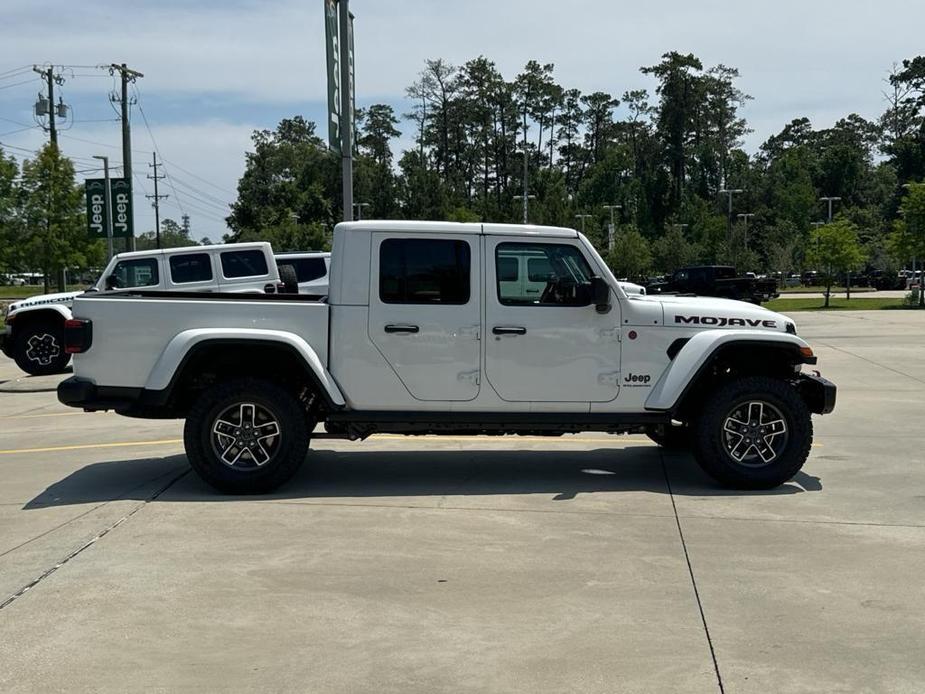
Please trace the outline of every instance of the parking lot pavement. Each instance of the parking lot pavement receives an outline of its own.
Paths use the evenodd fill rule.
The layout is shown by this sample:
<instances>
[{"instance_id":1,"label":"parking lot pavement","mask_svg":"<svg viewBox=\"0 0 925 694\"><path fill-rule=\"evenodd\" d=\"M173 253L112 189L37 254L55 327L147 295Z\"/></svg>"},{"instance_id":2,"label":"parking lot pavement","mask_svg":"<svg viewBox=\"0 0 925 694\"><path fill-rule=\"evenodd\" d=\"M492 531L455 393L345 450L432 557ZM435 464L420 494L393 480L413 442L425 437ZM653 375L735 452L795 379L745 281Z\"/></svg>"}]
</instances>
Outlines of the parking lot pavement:
<instances>
[{"instance_id":1,"label":"parking lot pavement","mask_svg":"<svg viewBox=\"0 0 925 694\"><path fill-rule=\"evenodd\" d=\"M51 393L0 393L0 691L157 689L440 692L493 691L717 691L736 692L803 691L920 691L925 683L925 481L921 469L925 440L918 414L925 377L925 314L884 311L799 315L800 331L820 355L819 369L840 386L837 412L816 420L817 439L810 460L793 482L771 492L747 493L718 490L686 455L664 455L642 437L377 438L361 444L319 440L298 478L270 498L220 498L187 471L178 422L128 420L109 414L80 414L59 406ZM15 371L8 362L0 362L0 382Z\"/></svg>"}]
</instances>

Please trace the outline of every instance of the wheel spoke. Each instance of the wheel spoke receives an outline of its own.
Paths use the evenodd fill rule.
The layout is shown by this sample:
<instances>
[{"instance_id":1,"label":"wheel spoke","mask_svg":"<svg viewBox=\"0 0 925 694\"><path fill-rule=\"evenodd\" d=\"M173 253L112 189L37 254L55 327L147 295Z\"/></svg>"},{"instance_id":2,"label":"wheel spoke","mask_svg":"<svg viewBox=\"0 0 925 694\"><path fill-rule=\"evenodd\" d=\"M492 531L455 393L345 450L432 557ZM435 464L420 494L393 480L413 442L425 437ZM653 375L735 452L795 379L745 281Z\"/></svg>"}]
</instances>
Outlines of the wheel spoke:
<instances>
[{"instance_id":1,"label":"wheel spoke","mask_svg":"<svg viewBox=\"0 0 925 694\"><path fill-rule=\"evenodd\" d=\"M753 426L761 424L763 417L764 407L762 402L750 402L749 405L748 424Z\"/></svg>"},{"instance_id":2,"label":"wheel spoke","mask_svg":"<svg viewBox=\"0 0 925 694\"><path fill-rule=\"evenodd\" d=\"M254 461L259 466L265 464L271 457L261 442L257 441L253 446L248 449L250 455Z\"/></svg>"},{"instance_id":3,"label":"wheel spoke","mask_svg":"<svg viewBox=\"0 0 925 694\"><path fill-rule=\"evenodd\" d=\"M754 447L763 461L767 463L771 462L776 456L774 449L769 445L765 439L760 438L755 442Z\"/></svg>"},{"instance_id":4,"label":"wheel spoke","mask_svg":"<svg viewBox=\"0 0 925 694\"><path fill-rule=\"evenodd\" d=\"M256 409L255 405L248 403L243 403L240 407L240 421L242 426L247 426L252 427L255 425Z\"/></svg>"},{"instance_id":5,"label":"wheel spoke","mask_svg":"<svg viewBox=\"0 0 925 694\"><path fill-rule=\"evenodd\" d=\"M739 440L730 450L730 454L737 462L741 462L752 447L752 444L743 435Z\"/></svg>"},{"instance_id":6,"label":"wheel spoke","mask_svg":"<svg viewBox=\"0 0 925 694\"><path fill-rule=\"evenodd\" d=\"M783 433L786 431L786 425L783 419L778 419L764 423L763 427L764 427L767 435L771 436Z\"/></svg>"},{"instance_id":7,"label":"wheel spoke","mask_svg":"<svg viewBox=\"0 0 925 694\"><path fill-rule=\"evenodd\" d=\"M258 441L274 436L279 435L279 427L276 421L271 421L254 427L254 432Z\"/></svg>"},{"instance_id":8,"label":"wheel spoke","mask_svg":"<svg viewBox=\"0 0 925 694\"><path fill-rule=\"evenodd\" d=\"M237 440L233 439L229 445L222 451L221 458L227 465L234 466L240 458L245 449L238 444ZM229 460L229 454L236 450L238 452Z\"/></svg>"}]
</instances>

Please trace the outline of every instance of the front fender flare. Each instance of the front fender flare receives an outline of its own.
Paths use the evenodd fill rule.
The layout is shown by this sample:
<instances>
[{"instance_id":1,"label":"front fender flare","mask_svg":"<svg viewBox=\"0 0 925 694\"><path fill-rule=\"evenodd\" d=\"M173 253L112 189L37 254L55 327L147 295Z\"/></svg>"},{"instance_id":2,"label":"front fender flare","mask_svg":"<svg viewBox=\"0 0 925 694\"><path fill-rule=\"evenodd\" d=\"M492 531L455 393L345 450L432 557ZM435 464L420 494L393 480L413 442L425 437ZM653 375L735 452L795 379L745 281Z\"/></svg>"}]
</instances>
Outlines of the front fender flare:
<instances>
[{"instance_id":1,"label":"front fender flare","mask_svg":"<svg viewBox=\"0 0 925 694\"><path fill-rule=\"evenodd\" d=\"M732 345L741 345L770 346L787 349L793 349L799 356L799 349L809 347L806 342L797 336L788 333L762 332L742 330L706 330L698 333L691 337L678 353L653 388L645 404L646 410L667 411L672 410L680 400L689 386L700 374L702 370L719 351Z\"/></svg>"},{"instance_id":2,"label":"front fender flare","mask_svg":"<svg viewBox=\"0 0 925 694\"><path fill-rule=\"evenodd\" d=\"M211 342L268 343L287 346L299 354L314 375L327 398L335 406L345 406L345 400L337 384L322 362L313 348L300 336L286 331L255 329L242 329L198 328L182 331L172 338L154 366L145 385L145 390L154 391L163 391L171 386L172 380L189 354L201 345Z\"/></svg>"}]
</instances>

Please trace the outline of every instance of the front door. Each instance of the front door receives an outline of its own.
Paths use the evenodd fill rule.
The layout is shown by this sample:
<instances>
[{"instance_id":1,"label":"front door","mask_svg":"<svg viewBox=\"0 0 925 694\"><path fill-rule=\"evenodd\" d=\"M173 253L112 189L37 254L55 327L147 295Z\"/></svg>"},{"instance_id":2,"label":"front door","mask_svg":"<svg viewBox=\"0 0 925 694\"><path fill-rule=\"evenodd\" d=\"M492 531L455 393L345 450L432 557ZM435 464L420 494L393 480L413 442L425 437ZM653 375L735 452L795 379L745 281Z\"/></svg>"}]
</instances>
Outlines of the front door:
<instances>
[{"instance_id":1,"label":"front door","mask_svg":"<svg viewBox=\"0 0 925 694\"><path fill-rule=\"evenodd\" d=\"M503 400L521 402L606 402L614 399L619 391L620 351L620 306L613 296L611 310L605 314L598 313L592 301L590 279L595 273L577 240L563 239L552 242L512 242L501 236L485 236L486 305L485 344L487 381Z\"/></svg>"},{"instance_id":2,"label":"front door","mask_svg":"<svg viewBox=\"0 0 925 694\"><path fill-rule=\"evenodd\" d=\"M371 340L413 397L423 401L470 401L478 395L480 380L480 288L479 237L475 235L426 234L409 234L405 237L375 232L372 236L372 275L368 331Z\"/></svg>"}]
</instances>

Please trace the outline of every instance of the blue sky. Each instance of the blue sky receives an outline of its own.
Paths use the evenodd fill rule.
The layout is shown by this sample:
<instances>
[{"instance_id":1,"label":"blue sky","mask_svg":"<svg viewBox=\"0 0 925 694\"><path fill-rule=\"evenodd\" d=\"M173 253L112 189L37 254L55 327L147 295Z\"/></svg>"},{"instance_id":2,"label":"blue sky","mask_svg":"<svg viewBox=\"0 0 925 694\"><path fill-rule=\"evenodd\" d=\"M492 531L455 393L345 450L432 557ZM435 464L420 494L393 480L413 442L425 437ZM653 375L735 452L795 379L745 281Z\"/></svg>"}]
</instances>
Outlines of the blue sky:
<instances>
[{"instance_id":1,"label":"blue sky","mask_svg":"<svg viewBox=\"0 0 925 694\"><path fill-rule=\"evenodd\" d=\"M921 38L925 6L920 0L844 1L813 0L741 3L671 0L649 3L531 0L469 0L462 2L391 0L353 0L350 7L356 15L357 104L384 102L406 111L403 93L427 58L443 57L456 65L480 54L491 58L509 79L531 58L556 64L556 77L566 86L614 93L652 85L638 70L671 49L697 54L707 66L722 63L741 69L740 87L754 97L744 112L755 131L745 143L750 151L794 117L808 115L817 126L826 126L852 111L873 119L883 110L883 79L893 63L925 51ZM35 125L30 110L41 85L35 73L13 71L31 64L92 66L122 61L146 75L137 82L137 95L151 130L150 135L138 108L133 109L133 169L143 178L155 141L174 186L163 184L162 217L190 213L194 234L218 239L225 229L222 220L244 166L244 154L254 128L271 128L282 118L299 113L322 124L326 115L322 0L100 1L29 0L4 9L4 39L0 46L0 142L19 159L38 147L47 136ZM66 81L59 91L73 110L74 122L61 135L61 146L90 177L93 154L109 154L115 166L121 158L119 126L107 96L116 84L106 71L84 67L60 70ZM153 191L145 178L135 184L137 230L153 229L153 212L142 196ZM411 124L405 124L398 148L409 145Z\"/></svg>"}]
</instances>

